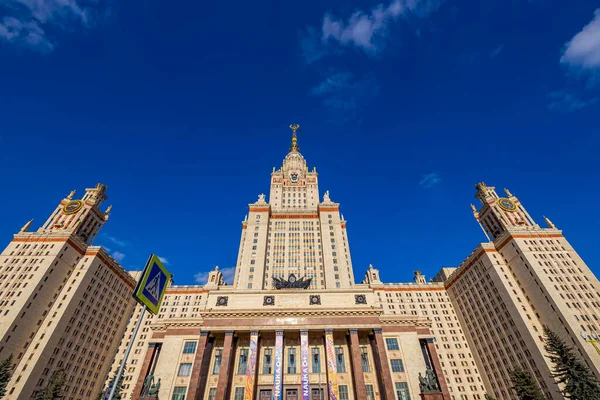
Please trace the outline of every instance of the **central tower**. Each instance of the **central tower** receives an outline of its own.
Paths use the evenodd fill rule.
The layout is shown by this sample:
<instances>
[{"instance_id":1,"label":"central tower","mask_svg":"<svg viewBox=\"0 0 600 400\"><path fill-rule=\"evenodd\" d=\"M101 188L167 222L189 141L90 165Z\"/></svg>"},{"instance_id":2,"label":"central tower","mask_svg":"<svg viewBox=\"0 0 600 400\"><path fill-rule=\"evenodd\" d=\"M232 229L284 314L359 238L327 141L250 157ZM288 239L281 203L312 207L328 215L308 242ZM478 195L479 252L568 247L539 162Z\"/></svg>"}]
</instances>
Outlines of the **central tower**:
<instances>
[{"instance_id":1,"label":"central tower","mask_svg":"<svg viewBox=\"0 0 600 400\"><path fill-rule=\"evenodd\" d=\"M280 169L273 168L268 203L263 194L258 196L258 201L249 205L249 213L242 224L242 234L236 269L234 285L236 289L274 289L274 278L289 279L292 274L298 279L303 277L312 279L310 288L317 289L348 288L354 285L354 278L346 230L346 222L339 212L339 204L332 202L327 191L319 203L318 175L315 168L309 171L306 161L299 150L297 135L298 125L289 125L293 132L290 149L284 160Z\"/></svg>"}]
</instances>

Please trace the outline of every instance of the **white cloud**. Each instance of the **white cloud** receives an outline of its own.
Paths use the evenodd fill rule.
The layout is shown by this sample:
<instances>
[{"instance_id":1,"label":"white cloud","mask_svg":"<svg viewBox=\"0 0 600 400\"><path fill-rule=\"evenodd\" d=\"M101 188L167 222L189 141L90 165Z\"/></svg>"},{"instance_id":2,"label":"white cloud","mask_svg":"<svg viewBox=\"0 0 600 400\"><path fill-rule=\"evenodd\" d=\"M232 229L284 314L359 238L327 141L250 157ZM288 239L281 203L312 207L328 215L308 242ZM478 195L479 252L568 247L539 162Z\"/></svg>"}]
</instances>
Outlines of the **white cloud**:
<instances>
[{"instance_id":1,"label":"white cloud","mask_svg":"<svg viewBox=\"0 0 600 400\"><path fill-rule=\"evenodd\" d=\"M105 238L109 241L119 246L124 247L122 246L127 246L128 243L124 241L118 239L112 236L104 234L101 234L101 236Z\"/></svg>"},{"instance_id":2,"label":"white cloud","mask_svg":"<svg viewBox=\"0 0 600 400\"><path fill-rule=\"evenodd\" d=\"M346 21L328 14L324 16L322 27L322 44L338 43L343 46L355 46L369 54L374 54L381 50L384 44L382 40L388 35L390 23L399 17L408 13L428 13L439 5L442 0L394 0L388 5L380 4L368 13L357 11ZM305 55L307 61L316 57L314 52ZM315 47L319 51L319 55L323 53L323 48ZM312 47L304 46L304 50Z\"/></svg>"},{"instance_id":3,"label":"white cloud","mask_svg":"<svg viewBox=\"0 0 600 400\"><path fill-rule=\"evenodd\" d=\"M160 256L158 257L161 262L165 265L168 265L169 263L168 259L164 257L160 257Z\"/></svg>"},{"instance_id":4,"label":"white cloud","mask_svg":"<svg viewBox=\"0 0 600 400\"><path fill-rule=\"evenodd\" d=\"M0 19L0 39L11 43L21 45L43 53L51 52L56 45L54 40L47 36L48 27L52 32L63 31L70 32L76 25L89 29L97 13L101 0L89 2L84 2L80 0L2 0L4 8L8 15Z\"/></svg>"},{"instance_id":5,"label":"white cloud","mask_svg":"<svg viewBox=\"0 0 600 400\"><path fill-rule=\"evenodd\" d=\"M125 254L118 251L116 251L112 253L112 257L118 262L122 262L125 257Z\"/></svg>"},{"instance_id":6,"label":"white cloud","mask_svg":"<svg viewBox=\"0 0 600 400\"><path fill-rule=\"evenodd\" d=\"M566 45L560 61L573 67L584 69L593 69L600 68L600 9L596 9L593 20L571 39Z\"/></svg>"},{"instance_id":7,"label":"white cloud","mask_svg":"<svg viewBox=\"0 0 600 400\"><path fill-rule=\"evenodd\" d=\"M225 268L220 268L219 271L223 274L223 278L225 282L229 285L233 284L235 273L235 267L229 267ZM194 275L195 282L202 284L206 284L208 280L209 271L205 272L200 272Z\"/></svg>"},{"instance_id":8,"label":"white cloud","mask_svg":"<svg viewBox=\"0 0 600 400\"><path fill-rule=\"evenodd\" d=\"M441 178L439 176L436 172L434 172L423 175L419 183L420 186L426 189L430 188L440 183L441 182Z\"/></svg>"}]
</instances>

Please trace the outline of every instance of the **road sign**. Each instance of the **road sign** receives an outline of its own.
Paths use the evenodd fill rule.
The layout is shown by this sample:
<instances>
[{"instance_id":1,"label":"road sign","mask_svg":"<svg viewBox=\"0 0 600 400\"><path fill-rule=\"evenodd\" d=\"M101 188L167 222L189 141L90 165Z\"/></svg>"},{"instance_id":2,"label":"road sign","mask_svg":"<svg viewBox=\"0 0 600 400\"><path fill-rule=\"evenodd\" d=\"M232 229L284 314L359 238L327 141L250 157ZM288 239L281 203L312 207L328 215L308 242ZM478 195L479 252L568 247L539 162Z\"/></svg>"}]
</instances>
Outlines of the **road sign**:
<instances>
[{"instance_id":1,"label":"road sign","mask_svg":"<svg viewBox=\"0 0 600 400\"><path fill-rule=\"evenodd\" d=\"M160 260L156 255L152 254L149 259L145 267L141 277L134 291L133 296L139 303L146 306L148 310L154 314L158 313L163 296L167 286L172 277L172 275L163 265Z\"/></svg>"}]
</instances>

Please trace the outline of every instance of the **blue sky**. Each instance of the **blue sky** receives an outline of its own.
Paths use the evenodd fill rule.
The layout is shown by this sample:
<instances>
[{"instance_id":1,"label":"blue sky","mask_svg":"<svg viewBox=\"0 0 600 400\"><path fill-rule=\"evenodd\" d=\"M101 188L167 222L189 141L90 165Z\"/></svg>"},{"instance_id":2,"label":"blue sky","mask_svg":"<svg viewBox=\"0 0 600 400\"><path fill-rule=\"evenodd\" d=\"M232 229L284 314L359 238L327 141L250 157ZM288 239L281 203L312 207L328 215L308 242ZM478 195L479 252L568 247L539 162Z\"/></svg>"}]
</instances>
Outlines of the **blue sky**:
<instances>
[{"instance_id":1,"label":"blue sky","mask_svg":"<svg viewBox=\"0 0 600 400\"><path fill-rule=\"evenodd\" d=\"M600 218L595 209L600 190L598 165L600 98L600 5L593 1L472 1L454 0L205 2L41 0L4 0L0 4L0 171L4 195L0 197L0 242L5 243L31 217L37 230L67 192L105 182L114 210L99 240L129 269L140 268L152 251L167 259L177 284L190 284L216 265L226 269L235 265L243 217L260 192L268 193L270 170L280 165L290 143L289 123L300 123L299 145L310 166L318 166L321 193L328 189L346 217L356 277L360 281L369 263L380 269L386 282L409 281L417 268L431 277L440 267L458 265L484 238L470 211L476 181L512 190L539 224L546 214L564 233L595 273L600 273L596 231Z\"/></svg>"}]
</instances>

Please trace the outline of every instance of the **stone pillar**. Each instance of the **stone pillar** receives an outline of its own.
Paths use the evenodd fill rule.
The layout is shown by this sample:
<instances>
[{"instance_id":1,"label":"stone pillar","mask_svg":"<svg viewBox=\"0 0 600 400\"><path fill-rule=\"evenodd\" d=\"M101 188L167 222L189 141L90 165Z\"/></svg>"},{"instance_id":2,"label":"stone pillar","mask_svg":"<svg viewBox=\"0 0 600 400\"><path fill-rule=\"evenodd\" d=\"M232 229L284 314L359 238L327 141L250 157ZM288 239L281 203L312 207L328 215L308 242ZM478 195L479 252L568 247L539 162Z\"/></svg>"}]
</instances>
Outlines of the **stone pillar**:
<instances>
[{"instance_id":1,"label":"stone pillar","mask_svg":"<svg viewBox=\"0 0 600 400\"><path fill-rule=\"evenodd\" d=\"M132 393L134 399L137 399L141 394L143 387L144 381L149 374L153 365L153 363L160 348L161 343L154 343L150 342L148 346L144 360L136 384ZM134 338L130 339L133 340Z\"/></svg>"},{"instance_id":2,"label":"stone pillar","mask_svg":"<svg viewBox=\"0 0 600 400\"><path fill-rule=\"evenodd\" d=\"M431 361L433 365L433 369L437 377L440 388L445 399L451 399L448 388L439 359L433 338L426 338L427 348Z\"/></svg>"},{"instance_id":3,"label":"stone pillar","mask_svg":"<svg viewBox=\"0 0 600 400\"><path fill-rule=\"evenodd\" d=\"M230 367L232 356L232 347L234 335L234 331L226 331L225 334L222 356L215 399L222 400L228 400L230 396L229 390L230 388Z\"/></svg>"},{"instance_id":4,"label":"stone pillar","mask_svg":"<svg viewBox=\"0 0 600 400\"><path fill-rule=\"evenodd\" d=\"M366 400L366 389L364 377L364 373L362 367L362 363L359 340L358 331L357 329L349 329L350 336L350 342L352 377L353 375L355 394L355 399L360 400Z\"/></svg>"},{"instance_id":5,"label":"stone pillar","mask_svg":"<svg viewBox=\"0 0 600 400\"><path fill-rule=\"evenodd\" d=\"M375 356L376 365L379 371L377 374L379 385L379 389L383 400L395 400L394 388L387 355L381 328L373 328L374 337L373 348Z\"/></svg>"},{"instance_id":6,"label":"stone pillar","mask_svg":"<svg viewBox=\"0 0 600 400\"><path fill-rule=\"evenodd\" d=\"M187 398L191 400L198 400L202 399L203 395L204 387L202 387L200 380L205 352L209 333L208 331L201 331L198 343L196 348L196 352L192 369L189 386L189 390Z\"/></svg>"}]
</instances>

